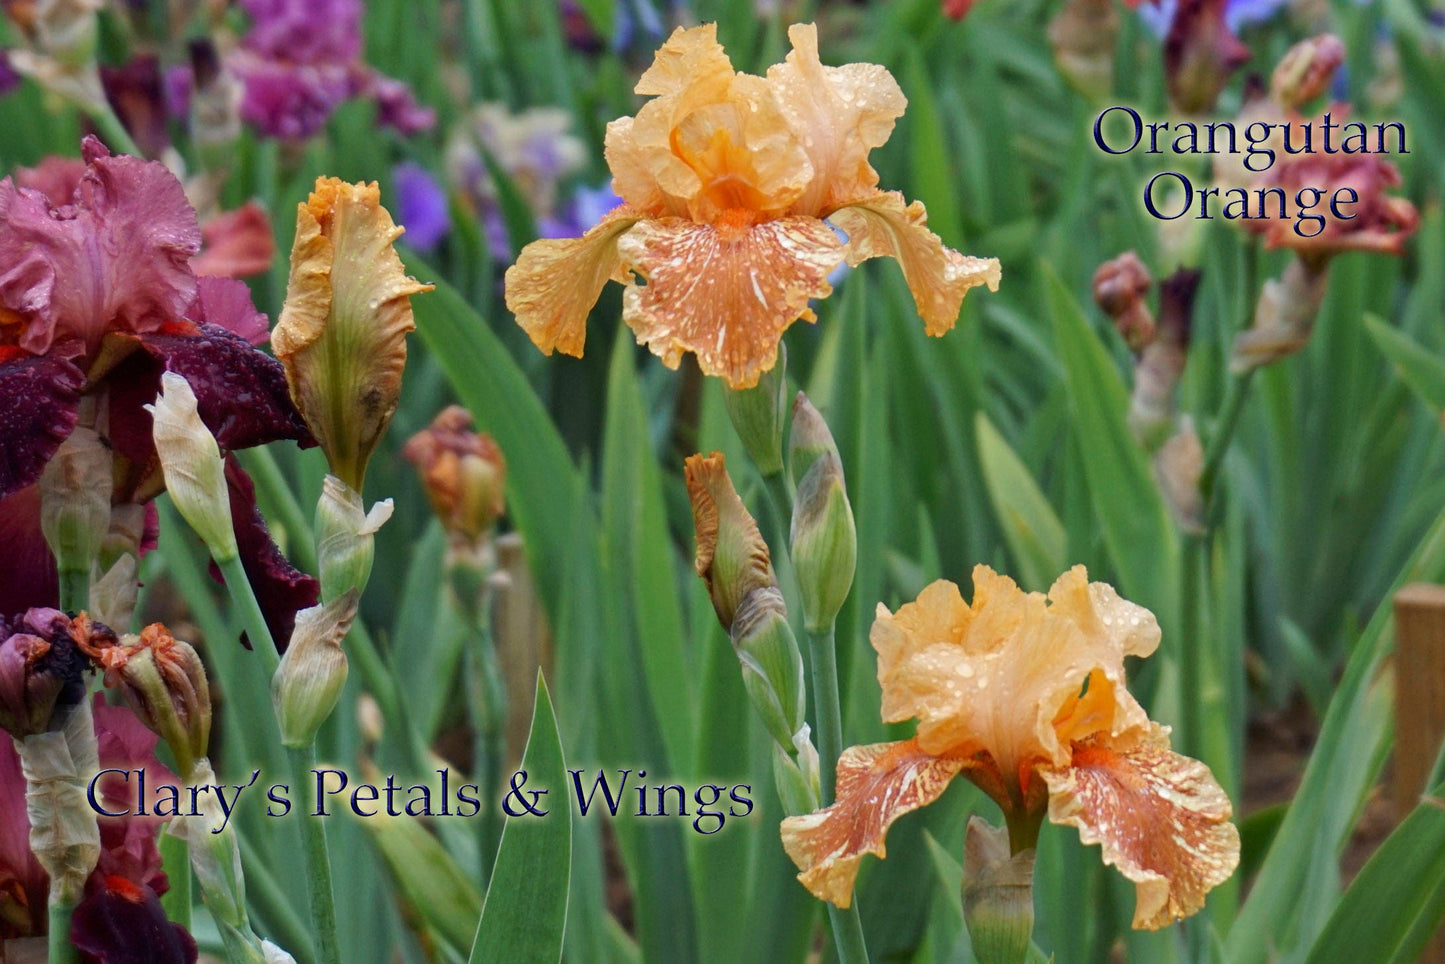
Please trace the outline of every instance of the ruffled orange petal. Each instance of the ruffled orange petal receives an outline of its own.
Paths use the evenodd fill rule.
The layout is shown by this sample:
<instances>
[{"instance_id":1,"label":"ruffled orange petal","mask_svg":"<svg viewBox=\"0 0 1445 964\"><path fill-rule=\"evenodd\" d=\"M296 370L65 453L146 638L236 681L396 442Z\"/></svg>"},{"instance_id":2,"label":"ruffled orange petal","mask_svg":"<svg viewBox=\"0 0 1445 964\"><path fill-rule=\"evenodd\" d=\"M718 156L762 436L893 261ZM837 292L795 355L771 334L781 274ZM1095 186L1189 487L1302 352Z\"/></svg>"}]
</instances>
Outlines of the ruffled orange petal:
<instances>
[{"instance_id":1,"label":"ruffled orange petal","mask_svg":"<svg viewBox=\"0 0 1445 964\"><path fill-rule=\"evenodd\" d=\"M618 252L618 238L637 222L638 215L626 204L618 206L580 238L539 240L527 245L505 275L505 303L537 347L549 356L555 349L578 358L583 352L587 316L608 280L625 281Z\"/></svg>"},{"instance_id":2,"label":"ruffled orange petal","mask_svg":"<svg viewBox=\"0 0 1445 964\"><path fill-rule=\"evenodd\" d=\"M801 871L798 878L815 896L843 908L850 906L854 881L864 853L885 857L885 834L894 820L935 800L969 761L962 758L938 757L923 750L916 740L851 747L842 754L837 767L837 803L810 815L788 817L780 825L784 849Z\"/></svg>"},{"instance_id":3,"label":"ruffled orange petal","mask_svg":"<svg viewBox=\"0 0 1445 964\"><path fill-rule=\"evenodd\" d=\"M629 285L624 294L624 318L640 343L645 343L670 367L677 367L684 352L693 351L704 374L724 377L733 388L749 388L775 363L782 332L801 317L813 320L807 302L832 292L826 276L843 260L842 243L825 223L814 218L788 217L753 225L699 224L674 217L640 222L617 241L625 267L638 273L646 283Z\"/></svg>"},{"instance_id":4,"label":"ruffled orange petal","mask_svg":"<svg viewBox=\"0 0 1445 964\"><path fill-rule=\"evenodd\" d=\"M849 204L829 215L830 220L848 235L848 261L851 266L874 257L886 256L898 260L929 335L942 336L956 323L966 291L984 283L995 292L1002 276L998 259L965 256L944 246L940 238L926 227L927 214L920 201L907 206L899 192L879 192L864 200Z\"/></svg>"},{"instance_id":5,"label":"ruffled orange petal","mask_svg":"<svg viewBox=\"0 0 1445 964\"><path fill-rule=\"evenodd\" d=\"M1170 751L1166 729L1153 723L1134 738L1111 743L1102 739L1074 745L1072 766L1040 770L1050 789L1049 818L1053 823L1078 827L1082 843L1102 845L1104 863L1113 865L1137 886L1134 928L1157 929L1202 909L1207 892L1230 877L1238 865L1240 842L1229 799L1203 763Z\"/></svg>"},{"instance_id":6,"label":"ruffled orange petal","mask_svg":"<svg viewBox=\"0 0 1445 964\"><path fill-rule=\"evenodd\" d=\"M778 106L804 146L815 170L812 183L792 208L792 213L823 217L842 204L873 193L880 178L867 159L872 149L886 143L908 102L887 68L871 64L850 64L840 67L823 66L819 57L816 27L812 24L795 24L788 29L792 48L784 63L770 67L766 75Z\"/></svg>"},{"instance_id":7,"label":"ruffled orange petal","mask_svg":"<svg viewBox=\"0 0 1445 964\"><path fill-rule=\"evenodd\" d=\"M1108 586L1089 582L1082 566L1058 579L1050 595L1024 592L1010 579L980 565L973 572L974 591L971 605L965 605L957 585L938 580L893 615L881 606L869 637L879 655L878 678L883 691L882 716L886 723L918 718L917 739L926 750L942 755L970 756L987 751L1005 778L1016 781L1035 764L1066 764L1070 740L1100 732L1116 734L1147 725L1146 714L1125 688L1123 657L1145 651L1158 632L1151 614L1118 598Z\"/></svg>"},{"instance_id":8,"label":"ruffled orange petal","mask_svg":"<svg viewBox=\"0 0 1445 964\"><path fill-rule=\"evenodd\" d=\"M646 96L661 96L676 93L702 82L718 79L727 80L735 72L724 49L716 39L716 23L707 23L693 28L678 27L656 53L653 64L641 75L634 89L636 94Z\"/></svg>"}]
</instances>

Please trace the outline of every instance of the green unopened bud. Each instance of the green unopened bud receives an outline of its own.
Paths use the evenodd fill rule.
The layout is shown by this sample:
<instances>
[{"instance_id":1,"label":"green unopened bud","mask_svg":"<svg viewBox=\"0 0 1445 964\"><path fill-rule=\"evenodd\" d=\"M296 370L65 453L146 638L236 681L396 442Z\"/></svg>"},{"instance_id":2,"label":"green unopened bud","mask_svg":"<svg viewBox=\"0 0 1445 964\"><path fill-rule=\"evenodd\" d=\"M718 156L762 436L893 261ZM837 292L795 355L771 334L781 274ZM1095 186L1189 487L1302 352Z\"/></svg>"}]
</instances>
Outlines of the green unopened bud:
<instances>
[{"instance_id":1,"label":"green unopened bud","mask_svg":"<svg viewBox=\"0 0 1445 964\"><path fill-rule=\"evenodd\" d=\"M215 439L199 417L196 396L185 378L172 372L162 374L162 390L154 404L144 406L153 418L153 437L161 462L168 492L181 514L201 538L215 558L221 561L236 558L238 551L232 521L223 462Z\"/></svg>"},{"instance_id":2,"label":"green unopened bud","mask_svg":"<svg viewBox=\"0 0 1445 964\"><path fill-rule=\"evenodd\" d=\"M827 451L814 461L798 486L791 528L791 552L803 605L805 626L810 633L825 633L831 628L851 589L855 572L857 548L856 529L844 482L842 467L836 452Z\"/></svg>"},{"instance_id":3,"label":"green unopened bud","mask_svg":"<svg viewBox=\"0 0 1445 964\"><path fill-rule=\"evenodd\" d=\"M745 687L754 706L767 729L777 743L793 752L793 736L804 724L805 703L802 658L797 642L787 621L785 604L781 592L771 586L751 591L740 605L731 632L732 643L741 663Z\"/></svg>"},{"instance_id":4,"label":"green unopened bud","mask_svg":"<svg viewBox=\"0 0 1445 964\"><path fill-rule=\"evenodd\" d=\"M1035 852L1033 847L1011 854L1008 832L974 815L969 821L965 842L965 866L963 890L964 913L974 954L980 964L1023 964L1029 952L1034 919L1032 886Z\"/></svg>"},{"instance_id":5,"label":"green unopened bud","mask_svg":"<svg viewBox=\"0 0 1445 964\"><path fill-rule=\"evenodd\" d=\"M792 424L789 441L789 467L793 483L799 485L817 459L827 453L838 454L836 444L826 422L821 414L802 391L795 396L792 415Z\"/></svg>"},{"instance_id":6,"label":"green unopened bud","mask_svg":"<svg viewBox=\"0 0 1445 964\"><path fill-rule=\"evenodd\" d=\"M763 477L775 476L783 471L782 439L786 414L786 348L780 344L778 364L762 375L755 386L745 389L724 388L724 402L735 429L749 456Z\"/></svg>"},{"instance_id":7,"label":"green unopened bud","mask_svg":"<svg viewBox=\"0 0 1445 964\"><path fill-rule=\"evenodd\" d=\"M104 658L107 685L118 686L127 703L147 726L163 738L174 753L181 776L189 781L198 762L207 756L212 715L208 679L200 657L188 643L175 639L164 625L156 623L146 627L138 636L126 635Z\"/></svg>"},{"instance_id":8,"label":"green unopened bud","mask_svg":"<svg viewBox=\"0 0 1445 964\"><path fill-rule=\"evenodd\" d=\"M316 538L322 602L328 602L354 589L360 595L368 582L374 559L374 535L393 513L392 501L387 499L373 505L369 512L364 512L361 495L336 476L326 475L317 509Z\"/></svg>"},{"instance_id":9,"label":"green unopened bud","mask_svg":"<svg viewBox=\"0 0 1445 964\"><path fill-rule=\"evenodd\" d=\"M811 741L809 728L805 725L794 735L792 755L783 744L774 744L773 755L773 765L775 784L787 815L801 815L810 813L818 809L819 793L819 773L818 754Z\"/></svg>"},{"instance_id":10,"label":"green unopened bud","mask_svg":"<svg viewBox=\"0 0 1445 964\"><path fill-rule=\"evenodd\" d=\"M341 645L356 615L359 593L353 589L324 604L298 612L290 642L272 682L272 698L283 742L287 746L299 747L309 745L338 702L348 673L347 659Z\"/></svg>"},{"instance_id":11,"label":"green unopened bud","mask_svg":"<svg viewBox=\"0 0 1445 964\"><path fill-rule=\"evenodd\" d=\"M100 549L109 525L112 482L112 452L93 428L76 427L47 463L39 481L42 532L60 570L88 573Z\"/></svg>"}]
</instances>

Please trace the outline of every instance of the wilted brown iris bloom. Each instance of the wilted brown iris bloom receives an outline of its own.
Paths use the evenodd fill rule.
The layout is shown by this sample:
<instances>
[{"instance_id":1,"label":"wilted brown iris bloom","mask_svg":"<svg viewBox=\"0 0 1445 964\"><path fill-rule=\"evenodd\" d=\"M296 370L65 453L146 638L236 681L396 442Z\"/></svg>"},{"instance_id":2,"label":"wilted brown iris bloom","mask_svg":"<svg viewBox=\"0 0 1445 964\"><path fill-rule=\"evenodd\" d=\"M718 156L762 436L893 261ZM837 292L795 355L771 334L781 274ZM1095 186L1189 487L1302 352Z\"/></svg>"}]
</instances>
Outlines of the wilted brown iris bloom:
<instances>
[{"instance_id":1,"label":"wilted brown iris bloom","mask_svg":"<svg viewBox=\"0 0 1445 964\"><path fill-rule=\"evenodd\" d=\"M1125 688L1124 656L1149 656L1161 640L1157 621L1147 610L1123 600L1105 583L1090 583L1082 566L1060 576L1048 594L1024 593L1010 580L981 565L974 570L974 600L969 606L951 581L936 581L894 615L881 605L870 637L878 654L884 722L919 719L916 736L910 740L849 748L838 762L837 804L811 815L787 818L782 825L783 846L802 871L798 878L819 898L847 907L863 854L884 855L884 835L893 820L936 799L956 775L964 774L1000 805L1015 853L1032 847L1043 818L1078 827L1083 843L1102 845L1104 859L1137 885L1134 927L1154 929L1201 909L1208 891L1231 876L1239 860L1239 842L1230 802L1205 765L1169 750L1168 729L1153 722Z\"/></svg>"},{"instance_id":2,"label":"wilted brown iris bloom","mask_svg":"<svg viewBox=\"0 0 1445 964\"><path fill-rule=\"evenodd\" d=\"M831 293L828 276L838 265L886 255L899 261L930 335L942 335L954 325L966 290L982 283L996 289L1001 274L998 260L966 257L947 248L927 227L923 206L881 189L867 155L887 140L907 101L887 69L874 65L823 66L813 25L791 26L792 53L763 77L736 72L716 38L715 24L675 32L637 83L636 93L653 97L637 114L608 124L605 153L622 203L582 238L538 241L526 247L506 277L507 305L541 351L582 355L587 315L609 278L624 283L623 319L663 362L675 368L685 352L694 352L704 373L724 377L733 388L750 387L775 364L781 335L797 319L815 320L808 302Z\"/></svg>"}]
</instances>

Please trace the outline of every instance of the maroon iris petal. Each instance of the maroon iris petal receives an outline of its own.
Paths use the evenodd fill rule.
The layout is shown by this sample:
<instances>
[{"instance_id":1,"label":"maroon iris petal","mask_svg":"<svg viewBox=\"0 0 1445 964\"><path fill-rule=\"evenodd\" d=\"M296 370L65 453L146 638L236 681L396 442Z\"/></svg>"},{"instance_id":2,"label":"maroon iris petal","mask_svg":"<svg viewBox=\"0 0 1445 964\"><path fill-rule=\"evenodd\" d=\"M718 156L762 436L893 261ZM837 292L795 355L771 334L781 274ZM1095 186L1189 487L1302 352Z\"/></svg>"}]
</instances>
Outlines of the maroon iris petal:
<instances>
[{"instance_id":1,"label":"maroon iris petal","mask_svg":"<svg viewBox=\"0 0 1445 964\"><path fill-rule=\"evenodd\" d=\"M52 356L20 357L0 362L0 497L7 496L35 482L49 459L75 426L84 376L77 366L67 358Z\"/></svg>"},{"instance_id":2,"label":"maroon iris petal","mask_svg":"<svg viewBox=\"0 0 1445 964\"><path fill-rule=\"evenodd\" d=\"M56 564L45 540L40 525L40 496L38 486L33 484L0 499L0 545L5 548L0 554L0 613L19 613L36 606L58 606L59 590Z\"/></svg>"},{"instance_id":3,"label":"maroon iris petal","mask_svg":"<svg viewBox=\"0 0 1445 964\"><path fill-rule=\"evenodd\" d=\"M87 964L194 964L198 956L197 944L185 929L168 921L156 895L150 888L137 885L121 877L95 877L85 898L76 909L72 917L71 938Z\"/></svg>"},{"instance_id":4,"label":"maroon iris petal","mask_svg":"<svg viewBox=\"0 0 1445 964\"><path fill-rule=\"evenodd\" d=\"M230 507L241 561L278 650L284 653L295 624L295 614L300 610L317 604L320 588L318 580L294 568L271 539L265 520L256 504L254 485L233 455L226 458L226 476L230 497ZM224 582L218 568L212 562L211 571L212 577ZM251 643L243 635L242 642L249 650Z\"/></svg>"},{"instance_id":5,"label":"maroon iris petal","mask_svg":"<svg viewBox=\"0 0 1445 964\"><path fill-rule=\"evenodd\" d=\"M166 369L186 377L197 397L199 415L224 451L243 449L282 439L298 440L305 448L315 443L291 400L283 369L278 361L248 344L244 338L215 324L201 324L197 335L156 334L144 336L141 342L151 354L164 360ZM155 372L155 389L148 400L152 402L159 387L159 371Z\"/></svg>"}]
</instances>

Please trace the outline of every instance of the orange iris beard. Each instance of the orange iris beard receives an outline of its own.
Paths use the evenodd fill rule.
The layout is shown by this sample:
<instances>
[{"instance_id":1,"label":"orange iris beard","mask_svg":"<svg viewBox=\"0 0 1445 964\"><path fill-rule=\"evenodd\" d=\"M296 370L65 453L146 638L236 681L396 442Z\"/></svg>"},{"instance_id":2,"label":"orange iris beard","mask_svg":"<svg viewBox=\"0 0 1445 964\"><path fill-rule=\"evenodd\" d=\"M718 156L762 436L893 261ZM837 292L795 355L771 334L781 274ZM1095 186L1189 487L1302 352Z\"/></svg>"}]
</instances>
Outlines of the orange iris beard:
<instances>
[{"instance_id":1,"label":"orange iris beard","mask_svg":"<svg viewBox=\"0 0 1445 964\"><path fill-rule=\"evenodd\" d=\"M797 319L814 320L808 301L830 294L829 274L838 266L885 255L899 260L929 334L941 335L954 325L966 290L982 283L996 290L1000 274L998 260L966 257L945 247L927 227L922 205L878 188L878 176L867 160L870 151L886 142L907 101L887 69L866 63L827 68L819 60L814 26L790 27L791 53L763 77L735 72L711 25L676 30L636 85L636 93L653 97L637 114L608 124L605 153L622 203L581 238L537 241L527 246L506 276L506 304L541 351L582 355L587 315L609 278L625 284L623 317L638 339L673 368L691 351L706 374L724 377L734 388L750 387L775 364L782 333Z\"/></svg>"}]
</instances>

